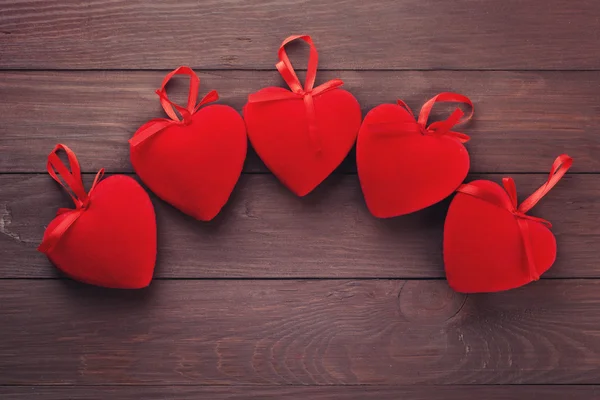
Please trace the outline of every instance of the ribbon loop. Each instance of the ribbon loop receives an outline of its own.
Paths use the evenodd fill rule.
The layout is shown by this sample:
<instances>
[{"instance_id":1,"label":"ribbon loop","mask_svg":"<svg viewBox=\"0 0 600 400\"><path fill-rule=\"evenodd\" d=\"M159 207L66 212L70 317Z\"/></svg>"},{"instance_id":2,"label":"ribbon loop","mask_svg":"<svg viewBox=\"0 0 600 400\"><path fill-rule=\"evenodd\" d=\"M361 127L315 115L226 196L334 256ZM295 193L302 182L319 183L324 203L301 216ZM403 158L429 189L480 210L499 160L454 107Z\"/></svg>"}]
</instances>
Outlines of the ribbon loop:
<instances>
[{"instance_id":1,"label":"ribbon loop","mask_svg":"<svg viewBox=\"0 0 600 400\"><path fill-rule=\"evenodd\" d=\"M466 123L472 118L474 111L474 106L469 98L461 94L449 92L443 92L428 100L422 107L417 122L420 126L422 131L429 134L448 135L455 137L464 144L471 138L463 133L451 131L454 126ZM434 105L443 102L456 102L470 106L470 111L466 118L464 113L461 109L457 108L446 120L434 122L427 126L427 122ZM401 105L403 105L407 107L403 101Z\"/></svg>"},{"instance_id":2,"label":"ribbon loop","mask_svg":"<svg viewBox=\"0 0 600 400\"><path fill-rule=\"evenodd\" d=\"M178 121L180 120L175 111L175 109L181 113L181 110L186 110L189 115L193 114L193 111L196 104L200 81L198 77L190 67L184 66L180 66L165 76L161 86L156 92L159 95L162 107L172 120ZM174 103L169 100L166 91L166 87L169 82L175 75L186 75L190 77L190 84L188 94L188 99L187 106L185 108Z\"/></svg>"},{"instance_id":3,"label":"ribbon loop","mask_svg":"<svg viewBox=\"0 0 600 400\"><path fill-rule=\"evenodd\" d=\"M200 82L199 78L191 68L186 66L181 66L176 69L165 76L161 86L156 92L159 97L161 105L170 119L157 119L148 124L145 128L138 131L129 141L130 145L134 148L138 146L146 140L155 134L174 124L185 125L191 123L192 116L204 105L218 100L219 96L216 90L210 92L197 104L198 93ZM168 83L175 75L186 75L190 77L190 82L187 105L184 107L175 103L168 98L166 91L166 87ZM181 115L181 119L177 114L177 111Z\"/></svg>"},{"instance_id":4,"label":"ribbon loop","mask_svg":"<svg viewBox=\"0 0 600 400\"><path fill-rule=\"evenodd\" d=\"M561 179L570 168L572 166L573 160L570 156L563 154L556 158L551 168L547 182L539 188L521 204L518 208L519 211L525 213L535 206Z\"/></svg>"},{"instance_id":5,"label":"ribbon loop","mask_svg":"<svg viewBox=\"0 0 600 400\"><path fill-rule=\"evenodd\" d=\"M67 146L59 143L48 156L47 170L51 177L63 187L72 199L75 205L75 209L62 208L58 210L57 216L67 214L46 236L38 248L40 252L47 253L57 244L60 239L69 228L89 206L90 196L92 192L104 174L104 169L100 169L95 178L90 191L86 193L82 180L80 166L76 157L72 150ZM67 168L57 155L60 149L66 152L69 163L69 168Z\"/></svg>"},{"instance_id":6,"label":"ribbon loop","mask_svg":"<svg viewBox=\"0 0 600 400\"><path fill-rule=\"evenodd\" d=\"M47 170L50 176L63 187L72 199L75 205L79 206L85 203L88 199L88 195L85 191L82 180L80 166L76 157L72 150L68 146L61 144L57 144L48 157ZM65 151L68 159L69 167L68 169L57 154L61 150Z\"/></svg>"},{"instance_id":7,"label":"ribbon loop","mask_svg":"<svg viewBox=\"0 0 600 400\"><path fill-rule=\"evenodd\" d=\"M292 35L285 39L280 46L278 52L279 62L275 65L282 77L286 82L292 91L296 93L305 94L302 92L309 92L313 89L316 77L316 73L318 64L318 53L310 35ZM286 45L298 39L305 41L310 47L306 78L303 88L285 50Z\"/></svg>"},{"instance_id":8,"label":"ribbon loop","mask_svg":"<svg viewBox=\"0 0 600 400\"><path fill-rule=\"evenodd\" d=\"M318 63L318 53L310 35L292 35L285 39L282 43L278 51L278 57L280 61L275 66L291 91L289 92L262 93L260 92L249 95L248 100L249 103L255 103L281 101L301 98L304 102L308 124L308 133L309 139L316 152L320 152L321 149L318 132L318 126L313 98L317 96L337 88L343 85L343 81L339 79L334 79L326 82L314 88ZM310 46L310 50L307 71L305 82L303 87L294 69L285 50L285 46L291 42L299 39L305 41Z\"/></svg>"}]
</instances>

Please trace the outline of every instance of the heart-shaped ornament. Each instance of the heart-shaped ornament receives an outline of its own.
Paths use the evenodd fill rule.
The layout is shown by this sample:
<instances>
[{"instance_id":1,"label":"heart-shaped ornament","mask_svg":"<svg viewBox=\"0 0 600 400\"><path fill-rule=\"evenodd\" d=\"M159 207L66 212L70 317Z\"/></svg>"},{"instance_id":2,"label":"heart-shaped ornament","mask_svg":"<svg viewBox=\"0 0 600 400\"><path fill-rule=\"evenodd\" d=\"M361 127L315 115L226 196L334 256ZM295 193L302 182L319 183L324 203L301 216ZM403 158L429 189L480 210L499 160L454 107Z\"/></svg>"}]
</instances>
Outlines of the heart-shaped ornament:
<instances>
[{"instance_id":1,"label":"heart-shaped ornament","mask_svg":"<svg viewBox=\"0 0 600 400\"><path fill-rule=\"evenodd\" d=\"M241 174L247 150L247 142L245 126L242 117L232 107L221 105L202 106L219 98L216 91L211 92L196 104L200 78L188 67L179 67L165 77L161 88L157 91L162 105L170 119L154 119L140 127L130 140L130 156L133 167L143 182L159 197L185 213L205 222L213 219L227 202ZM170 101L166 94L165 88L170 79L179 74L190 76L190 85L187 108L182 107ZM177 115L176 111L181 114L181 118Z\"/></svg>"},{"instance_id":2,"label":"heart-shaped ornament","mask_svg":"<svg viewBox=\"0 0 600 400\"><path fill-rule=\"evenodd\" d=\"M350 93L338 88L344 83L338 79L332 80L314 88L318 59L318 53L309 35L287 37L279 48L279 62L276 67L291 90L278 87L268 87L250 95L243 112L250 141L259 156L273 174L296 195L303 196L309 193L321 183L344 159L354 144L361 121L361 110L357 101ZM305 84L303 88L284 49L287 44L298 39L304 40L311 47Z\"/></svg>"},{"instance_id":3,"label":"heart-shaped ornament","mask_svg":"<svg viewBox=\"0 0 600 400\"><path fill-rule=\"evenodd\" d=\"M465 178L469 169L469 155L463 144L469 139L466 135L451 130L453 126L467 121L473 116L473 105L467 97L453 93L440 93L423 105L417 121L408 106L400 100L395 104L382 104L371 110L364 119L358 135L357 144L357 164L358 174L367 207L374 216L381 218L388 218L408 214L430 206L452 194ZM459 102L470 106L471 111L466 118L460 109L456 109L447 120L435 122L427 126L427 121L435 102Z\"/></svg>"},{"instance_id":4,"label":"heart-shaped ornament","mask_svg":"<svg viewBox=\"0 0 600 400\"><path fill-rule=\"evenodd\" d=\"M572 165L572 159L566 155L561 155L555 160L547 182L521 204L517 207L516 187L512 178L503 178L504 189L493 181L479 180L460 186L449 208L445 222L443 250L446 275L449 285L458 292L469 293L502 291L517 288L537 279L552 266L556 257L556 240L550 229L550 222L526 214L562 177Z\"/></svg>"},{"instance_id":5,"label":"heart-shaped ornament","mask_svg":"<svg viewBox=\"0 0 600 400\"><path fill-rule=\"evenodd\" d=\"M153 274L156 256L156 224L153 206L146 192L133 178L122 175L115 175L100 181L104 171L99 171L89 192L84 190L79 164L74 154L67 146L58 144L48 158L48 173L65 188L75 203L75 209L60 209L56 217L48 226L38 250L46 254L50 261L65 274L76 280L90 284L111 288L134 289L146 287L150 284ZM58 150L64 150L68 155L70 172L57 155Z\"/></svg>"}]
</instances>

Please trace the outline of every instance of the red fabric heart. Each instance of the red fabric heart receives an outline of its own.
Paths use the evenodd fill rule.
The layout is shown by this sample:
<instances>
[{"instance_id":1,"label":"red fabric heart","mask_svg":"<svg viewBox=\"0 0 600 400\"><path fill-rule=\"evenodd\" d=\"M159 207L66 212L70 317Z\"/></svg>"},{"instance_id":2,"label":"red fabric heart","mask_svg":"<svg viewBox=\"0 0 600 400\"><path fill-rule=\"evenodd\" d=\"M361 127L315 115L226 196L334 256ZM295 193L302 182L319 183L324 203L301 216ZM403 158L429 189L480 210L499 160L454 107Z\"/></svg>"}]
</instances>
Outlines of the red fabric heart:
<instances>
[{"instance_id":1,"label":"red fabric heart","mask_svg":"<svg viewBox=\"0 0 600 400\"><path fill-rule=\"evenodd\" d=\"M310 36L289 36L279 48L279 62L276 67L292 91L277 87L268 87L250 95L243 112L250 140L260 158L279 180L299 197L309 193L323 181L344 159L354 144L361 120L360 106L355 98L348 92L337 88L344 83L340 80L332 80L314 88L318 59L318 54ZM285 45L297 39L303 40L311 46L306 79L303 88L284 49Z\"/></svg>"},{"instance_id":2,"label":"red fabric heart","mask_svg":"<svg viewBox=\"0 0 600 400\"><path fill-rule=\"evenodd\" d=\"M159 197L185 213L203 221L209 221L217 215L228 200L241 174L247 150L246 130L242 117L232 107L221 105L201 106L218 99L217 91L212 91L196 105L199 82L197 75L188 67L179 67L165 77L161 88L157 91L164 109L171 119L154 119L142 126L130 140L130 156L133 167L144 183ZM187 107L182 107L170 101L166 94L165 87L171 78L176 74L190 75L190 88ZM181 119L176 115L175 109L182 115Z\"/></svg>"},{"instance_id":3,"label":"red fabric heart","mask_svg":"<svg viewBox=\"0 0 600 400\"><path fill-rule=\"evenodd\" d=\"M447 279L450 286L456 291L466 293L503 291L521 286L537 279L553 265L556 255L556 242L549 222L526 214L562 177L572 165L572 159L566 155L561 155L554 162L548 181L518 207L517 202L516 188L512 178L503 178L504 189L494 182L483 180L478 180L461 186L451 204L447 214L444 230L444 260Z\"/></svg>"},{"instance_id":4,"label":"red fabric heart","mask_svg":"<svg viewBox=\"0 0 600 400\"><path fill-rule=\"evenodd\" d=\"M76 280L90 284L112 288L133 289L147 287L152 279L156 255L156 226L153 206L147 194L135 180L123 175L115 175L100 181L104 170L99 171L90 191L86 193L82 182L79 164L74 154L67 146L58 144L49 156L48 163L48 171L53 178L65 188L75 203L75 209L59 209L57 216L48 226L38 250L46 254L50 261L65 274ZM62 149L67 153L71 172L66 167L55 153Z\"/></svg>"},{"instance_id":5,"label":"red fabric heart","mask_svg":"<svg viewBox=\"0 0 600 400\"><path fill-rule=\"evenodd\" d=\"M398 104L383 104L376 107L367 114L359 131L357 143L357 166L359 178L367 206L373 215L380 218L387 218L408 214L422 209L441 201L455 191L465 178L469 169L469 155L463 144L470 138L462 133L451 131L453 126L467 121L473 116L473 105L467 97L453 93L441 93L428 101L423 107L417 121L407 105L399 99ZM432 108L436 102L459 102L470 106L472 112L462 120L463 113L459 108L446 120L426 125Z\"/></svg>"}]
</instances>

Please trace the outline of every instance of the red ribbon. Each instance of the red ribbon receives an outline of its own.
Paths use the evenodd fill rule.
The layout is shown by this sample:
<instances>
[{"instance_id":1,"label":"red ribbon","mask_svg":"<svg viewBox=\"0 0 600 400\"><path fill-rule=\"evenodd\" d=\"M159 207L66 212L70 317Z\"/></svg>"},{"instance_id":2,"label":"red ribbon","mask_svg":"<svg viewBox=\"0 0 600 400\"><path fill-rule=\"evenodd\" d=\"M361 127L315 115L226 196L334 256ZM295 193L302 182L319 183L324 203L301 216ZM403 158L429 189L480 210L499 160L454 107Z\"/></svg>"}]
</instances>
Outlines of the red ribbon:
<instances>
[{"instance_id":1,"label":"red ribbon","mask_svg":"<svg viewBox=\"0 0 600 400\"><path fill-rule=\"evenodd\" d=\"M47 170L51 177L64 188L72 199L75 205L75 209L62 208L58 210L57 215L67 214L58 225L54 227L52 231L48 233L38 248L39 251L47 254L58 242L66 232L88 207L90 203L90 197L97 184L104 174L104 169L100 169L95 178L90 191L86 193L82 180L80 166L76 157L72 150L64 144L58 144L48 156ZM58 150L64 150L67 155L69 163L69 170L64 164L57 155Z\"/></svg>"},{"instance_id":2,"label":"red ribbon","mask_svg":"<svg viewBox=\"0 0 600 400\"><path fill-rule=\"evenodd\" d=\"M510 177L502 178L503 185L509 197L508 201L504 198L499 198L480 187L470 184L463 184L456 191L471 195L511 212L517 219L523 241L527 262L529 275L531 280L538 280L539 277L533 256L532 247L529 236L528 227L526 220L530 220L542 223L551 229L551 223L544 219L527 215L526 212L535 206L557 183L562 178L572 165L573 159L567 155L564 154L557 157L553 164L546 183L538 189L518 206L516 187L514 180Z\"/></svg>"},{"instance_id":3,"label":"red ribbon","mask_svg":"<svg viewBox=\"0 0 600 400\"><path fill-rule=\"evenodd\" d=\"M308 129L310 140L317 151L321 151L318 133L318 128L313 98L328 91L335 89L343 85L343 81L339 79L334 79L324 83L315 88L314 87L318 62L318 53L310 36L308 35L294 35L285 39L281 45L278 52L279 62L275 65L292 92L266 93L261 92L249 95L248 102L253 103L288 100L302 98L304 101L308 123ZM305 82L303 87L289 59L285 50L285 46L289 43L298 39L304 40L310 47L310 50L307 71Z\"/></svg>"},{"instance_id":4,"label":"red ribbon","mask_svg":"<svg viewBox=\"0 0 600 400\"><path fill-rule=\"evenodd\" d=\"M171 119L166 119L162 118L153 120L154 123L148 125L143 129L137 132L136 135L129 140L130 145L135 148L150 137L168 127L175 124L180 125L189 125L192 119L192 115L199 110L201 106L218 100L218 93L214 90L210 92L196 105L200 82L199 78L191 68L186 66L182 66L167 74L163 81L161 88L156 91L160 99L161 104L164 110ZM183 107L169 100L165 90L167 83L176 75L188 75L190 78L190 85L189 89L187 107ZM177 115L176 110L181 116L181 118Z\"/></svg>"},{"instance_id":5,"label":"red ribbon","mask_svg":"<svg viewBox=\"0 0 600 400\"><path fill-rule=\"evenodd\" d=\"M423 135L448 135L457 138L461 143L465 143L470 139L468 135L451 130L454 126L465 123L472 118L474 111L474 106L469 98L461 94L449 92L442 92L426 102L421 109L417 122ZM454 111L446 120L433 122L427 126L427 123L432 109L436 102L456 102L468 105L470 108L470 113L463 119L464 113L460 108L455 109ZM401 100L397 100L397 104L405 108L414 118L414 114L407 104Z\"/></svg>"}]
</instances>

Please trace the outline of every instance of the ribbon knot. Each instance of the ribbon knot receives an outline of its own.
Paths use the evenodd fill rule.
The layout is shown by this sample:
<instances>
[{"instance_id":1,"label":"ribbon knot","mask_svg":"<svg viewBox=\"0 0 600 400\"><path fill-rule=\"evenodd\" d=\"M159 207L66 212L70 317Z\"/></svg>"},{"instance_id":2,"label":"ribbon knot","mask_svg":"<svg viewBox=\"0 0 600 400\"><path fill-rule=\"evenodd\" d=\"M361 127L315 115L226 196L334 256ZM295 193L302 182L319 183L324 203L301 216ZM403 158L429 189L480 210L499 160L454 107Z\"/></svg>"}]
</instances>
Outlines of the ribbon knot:
<instances>
[{"instance_id":1,"label":"ribbon knot","mask_svg":"<svg viewBox=\"0 0 600 400\"><path fill-rule=\"evenodd\" d=\"M551 229L552 225L549 221L541 218L525 214L538 203L558 182L565 174L572 165L573 159L565 154L557 157L553 164L546 182L524 201L518 206L516 186L514 180L509 177L505 177L502 181L509 200L494 195L481 187L470 184L463 184L456 190L462 193L471 195L501 208L505 209L515 216L521 235L526 260L527 270L531 281L540 279L533 255L533 251L529 233L529 227L526 221L528 220L542 223Z\"/></svg>"},{"instance_id":2,"label":"ribbon knot","mask_svg":"<svg viewBox=\"0 0 600 400\"><path fill-rule=\"evenodd\" d=\"M92 191L91 189L88 193L88 197L83 201L78 201L75 208L83 210L87 210L90 204L90 197L89 197Z\"/></svg>"},{"instance_id":3,"label":"ribbon knot","mask_svg":"<svg viewBox=\"0 0 600 400\"><path fill-rule=\"evenodd\" d=\"M515 217L522 219L530 220L542 223L551 229L552 225L549 221L541 218L528 215L525 213L530 209L523 209L523 205L519 206L517 197L516 186L514 181L511 177L507 177L502 180L504 188L508 195L510 200L511 206L509 210ZM534 206L528 207L530 208Z\"/></svg>"},{"instance_id":4,"label":"ribbon knot","mask_svg":"<svg viewBox=\"0 0 600 400\"><path fill-rule=\"evenodd\" d=\"M260 92L249 95L248 100L249 103L256 103L289 100L303 98L308 122L308 132L309 138L316 152L321 152L321 147L319 137L317 119L314 104L314 97L337 88L343 85L343 81L339 79L334 79L326 82L314 88L318 63L318 53L310 35L294 35L285 39L282 43L277 54L280 61L275 66L291 91L268 93ZM310 50L307 71L305 82L303 87L293 67L285 50L285 46L289 43L298 39L304 40L310 47Z\"/></svg>"},{"instance_id":5,"label":"ribbon knot","mask_svg":"<svg viewBox=\"0 0 600 400\"><path fill-rule=\"evenodd\" d=\"M467 134L450 130L455 126L465 123L472 118L474 111L474 106L469 98L461 94L449 92L442 92L426 102L422 107L417 120L417 124L422 135L446 135L454 137L462 143L466 142L470 139ZM465 117L463 111L459 108L455 109L451 115L446 120L434 122L428 125L427 124L433 106L439 102L456 102L470 106L470 113ZM398 100L397 104L406 109L414 119L415 117L409 106L403 100Z\"/></svg>"},{"instance_id":6,"label":"ribbon knot","mask_svg":"<svg viewBox=\"0 0 600 400\"><path fill-rule=\"evenodd\" d=\"M57 211L57 216L67 214L45 237L37 250L46 254L53 249L60 239L82 214L89 208L90 204L91 195L104 173L104 169L100 169L96 176L89 192L86 192L82 181L80 166L76 157L70 148L62 144L57 144L48 157L47 170L51 177L65 189L75 204L75 209L61 208ZM69 168L67 168L57 155L58 150L64 150L67 155L69 163Z\"/></svg>"},{"instance_id":7,"label":"ribbon knot","mask_svg":"<svg viewBox=\"0 0 600 400\"><path fill-rule=\"evenodd\" d=\"M200 82L199 78L191 68L186 66L181 66L176 69L165 76L160 89L156 90L156 94L159 96L161 105L170 119L164 118L155 119L136 132L129 142L132 148L135 148L148 139L157 133L172 125L187 125L191 124L193 115L204 105L218 100L218 93L214 90L209 92L201 101L196 104ZM190 82L187 106L183 107L169 100L166 91L166 84L176 75L186 75L190 77ZM181 114L181 119L177 113Z\"/></svg>"}]
</instances>

